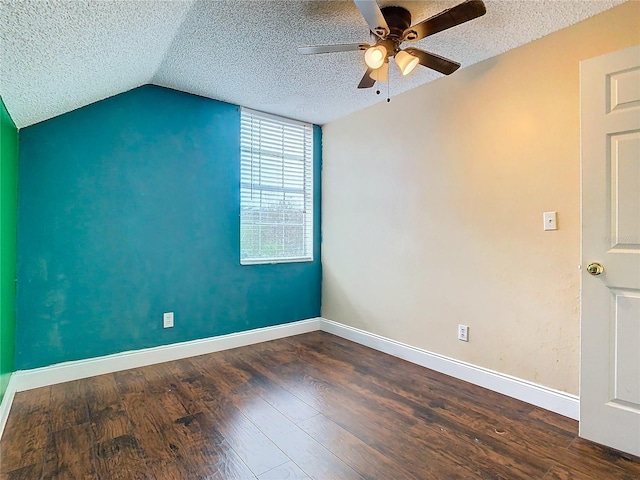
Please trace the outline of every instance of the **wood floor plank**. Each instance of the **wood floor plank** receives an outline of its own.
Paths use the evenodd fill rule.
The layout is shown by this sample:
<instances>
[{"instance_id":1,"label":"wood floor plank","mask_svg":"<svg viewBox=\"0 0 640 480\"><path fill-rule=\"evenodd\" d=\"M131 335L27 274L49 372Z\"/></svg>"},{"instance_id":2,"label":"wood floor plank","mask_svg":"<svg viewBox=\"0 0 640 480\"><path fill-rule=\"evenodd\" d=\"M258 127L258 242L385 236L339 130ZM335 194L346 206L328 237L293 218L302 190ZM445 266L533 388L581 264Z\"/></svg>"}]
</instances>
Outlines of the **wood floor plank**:
<instances>
[{"instance_id":1,"label":"wood floor plank","mask_svg":"<svg viewBox=\"0 0 640 480\"><path fill-rule=\"evenodd\" d=\"M225 397L218 386L216 381L206 375L199 369L188 359L183 359L176 362L171 362L167 367L172 374L175 380L172 387L182 404L189 413L194 414L202 411L210 407L213 408L225 402Z\"/></svg>"},{"instance_id":2,"label":"wood floor plank","mask_svg":"<svg viewBox=\"0 0 640 480\"><path fill-rule=\"evenodd\" d=\"M552 412L536 406L528 415L531 418L537 419L549 428L553 427L565 433L569 436L575 437L578 432L578 421Z\"/></svg>"},{"instance_id":3,"label":"wood floor plank","mask_svg":"<svg viewBox=\"0 0 640 480\"><path fill-rule=\"evenodd\" d=\"M254 478L253 474L243 463L218 432L211 429L203 430L196 416L191 416L185 408L175 390L177 381L168 369L149 369L145 367L142 371L144 376L154 385L150 393L129 393L122 396L125 408L135 428L136 437L146 457L153 459L147 466L157 478L199 478L216 477L233 479ZM160 380L161 374L165 381L164 387Z\"/></svg>"},{"instance_id":4,"label":"wood floor plank","mask_svg":"<svg viewBox=\"0 0 640 480\"><path fill-rule=\"evenodd\" d=\"M29 480L40 479L42 474L42 465L37 465L33 464L8 472L4 472L0 471L0 480Z\"/></svg>"},{"instance_id":5,"label":"wood floor plank","mask_svg":"<svg viewBox=\"0 0 640 480\"><path fill-rule=\"evenodd\" d=\"M594 471L598 471L611 476L611 478L629 479L633 479L637 480L640 476L640 459L596 444L577 437L570 446L557 461L558 465L570 471L588 473Z\"/></svg>"},{"instance_id":6,"label":"wood floor plank","mask_svg":"<svg viewBox=\"0 0 640 480\"><path fill-rule=\"evenodd\" d=\"M83 380L86 392L88 411L95 443L101 443L131 433L132 429L128 416L125 411L123 406L115 377L112 374L93 377Z\"/></svg>"},{"instance_id":7,"label":"wood floor plank","mask_svg":"<svg viewBox=\"0 0 640 480\"><path fill-rule=\"evenodd\" d=\"M141 449L136 439L133 435L124 435L111 439L107 440L96 445L96 468L99 480L155 480L150 474Z\"/></svg>"},{"instance_id":8,"label":"wood floor plank","mask_svg":"<svg viewBox=\"0 0 640 480\"><path fill-rule=\"evenodd\" d=\"M30 391L16 393L2 438L2 444L0 448L0 471L8 472L32 465L36 465L36 469L42 469L47 438L50 431L49 417L50 413L51 387L45 387Z\"/></svg>"},{"instance_id":9,"label":"wood floor plank","mask_svg":"<svg viewBox=\"0 0 640 480\"><path fill-rule=\"evenodd\" d=\"M191 473L191 465L185 462L189 459L183 458L176 435L171 429L176 419L187 414L185 410L177 418L174 410L174 418L166 417L161 404L153 393L131 393L123 395L123 403L134 428L134 436L142 451L152 478L161 478L161 474L168 478L188 478Z\"/></svg>"},{"instance_id":10,"label":"wood floor plank","mask_svg":"<svg viewBox=\"0 0 640 480\"><path fill-rule=\"evenodd\" d=\"M338 479L345 480L354 479L361 480L362 477L319 443L294 424L265 400L259 397L255 398L238 400L238 408L288 456L297 465L305 472L313 478L320 479Z\"/></svg>"},{"instance_id":11,"label":"wood floor plank","mask_svg":"<svg viewBox=\"0 0 640 480\"><path fill-rule=\"evenodd\" d=\"M250 362L243 361L242 354L236 349L220 352L220 356L226 360L232 365L240 369L250 375L249 387L259 392L260 396L273 406L290 420L295 423L311 418L318 414L318 411L304 402L277 383L271 380L255 368L256 364L261 359L254 359Z\"/></svg>"},{"instance_id":12,"label":"wood floor plank","mask_svg":"<svg viewBox=\"0 0 640 480\"><path fill-rule=\"evenodd\" d=\"M145 382L144 385L144 389L145 393L163 393L170 389L170 384L174 378L172 373L168 369L166 363L160 363L139 368L137 370L143 374Z\"/></svg>"},{"instance_id":13,"label":"wood floor plank","mask_svg":"<svg viewBox=\"0 0 640 480\"><path fill-rule=\"evenodd\" d=\"M99 411L91 416L91 426L94 436L94 442L99 443L125 435L132 433L132 427L128 416L123 407L115 410L111 407L108 407Z\"/></svg>"},{"instance_id":14,"label":"wood floor plank","mask_svg":"<svg viewBox=\"0 0 640 480\"><path fill-rule=\"evenodd\" d=\"M169 394L157 394L133 393L124 395L123 402L127 413L134 427L136 434L146 438L155 435L160 435L163 430L173 427L177 419L189 415L175 395ZM143 442L140 442L144 450Z\"/></svg>"},{"instance_id":15,"label":"wood floor plank","mask_svg":"<svg viewBox=\"0 0 640 480\"><path fill-rule=\"evenodd\" d=\"M223 420L220 415L211 415L209 411L203 413L206 417L203 425L217 425L228 443L254 474L259 475L281 464L286 463L289 459L281 450L238 410L234 409L225 410L225 416Z\"/></svg>"},{"instance_id":16,"label":"wood floor plank","mask_svg":"<svg viewBox=\"0 0 640 480\"><path fill-rule=\"evenodd\" d=\"M120 395L118 391L116 382L113 374L106 374L88 378L83 380L88 402L89 414L98 412L115 404L119 404L120 400Z\"/></svg>"},{"instance_id":17,"label":"wood floor plank","mask_svg":"<svg viewBox=\"0 0 640 480\"><path fill-rule=\"evenodd\" d=\"M113 378L116 383L118 391L121 395L129 393L143 393L147 391L146 379L141 369L128 369L130 370L119 371L112 374Z\"/></svg>"},{"instance_id":18,"label":"wood floor plank","mask_svg":"<svg viewBox=\"0 0 640 480\"><path fill-rule=\"evenodd\" d=\"M196 442L187 446L189 454L199 460L195 462L206 466L206 470L201 473L211 477L235 479L255 478L254 473L260 473L288 460L265 436L226 400L219 394L219 389L214 382L206 377L192 364L186 360L176 362L169 367L171 393L189 414L174 421L186 428L181 432L183 445Z\"/></svg>"},{"instance_id":19,"label":"wood floor plank","mask_svg":"<svg viewBox=\"0 0 640 480\"><path fill-rule=\"evenodd\" d=\"M123 397L123 404L131 420L137 428L151 426L158 430L164 426L172 426L176 420L185 416L189 413L182 404L175 392L168 388L165 392L147 393L139 393L125 394Z\"/></svg>"},{"instance_id":20,"label":"wood floor plank","mask_svg":"<svg viewBox=\"0 0 640 480\"><path fill-rule=\"evenodd\" d=\"M593 470L582 465L575 465L570 467L565 465L553 465L543 479L544 480L630 480L635 480L639 479L636 475L622 470L597 469Z\"/></svg>"},{"instance_id":21,"label":"wood floor plank","mask_svg":"<svg viewBox=\"0 0 640 480\"><path fill-rule=\"evenodd\" d=\"M259 480L312 480L309 476L293 462L288 462L286 463L266 472L257 478Z\"/></svg>"},{"instance_id":22,"label":"wood floor plank","mask_svg":"<svg viewBox=\"0 0 640 480\"><path fill-rule=\"evenodd\" d=\"M176 391L188 411L193 414L201 413L197 421L206 428L216 428L223 436L230 446L255 475L259 475L290 460L273 443L229 401L225 400L216 386L209 380L192 364L186 361L177 362L177 368L170 367L177 380Z\"/></svg>"},{"instance_id":23,"label":"wood floor plank","mask_svg":"<svg viewBox=\"0 0 640 480\"><path fill-rule=\"evenodd\" d=\"M391 460L358 438L323 415L319 414L298 424L298 426L313 438L319 439L320 443L350 466L364 478L401 478L407 480L421 480L421 477L405 469L401 464Z\"/></svg>"},{"instance_id":24,"label":"wood floor plank","mask_svg":"<svg viewBox=\"0 0 640 480\"><path fill-rule=\"evenodd\" d=\"M246 372L231 365L222 357L222 352L216 352L215 354L209 355L204 355L190 358L189 361L210 379L215 382L217 388L222 392L231 392L240 389L246 388L250 386L251 375ZM222 370L225 375L218 375Z\"/></svg>"},{"instance_id":25,"label":"wood floor plank","mask_svg":"<svg viewBox=\"0 0 640 480\"><path fill-rule=\"evenodd\" d=\"M94 444L91 437L89 422L83 424L70 426L64 429L52 432L49 437L45 455L43 478L54 480L72 479L83 480L93 480L97 477L94 468Z\"/></svg>"},{"instance_id":26,"label":"wood floor plank","mask_svg":"<svg viewBox=\"0 0 640 480\"><path fill-rule=\"evenodd\" d=\"M591 475L577 472L574 470L570 470L562 466L554 465L549 470L542 480L593 480L593 477Z\"/></svg>"},{"instance_id":27,"label":"wood floor plank","mask_svg":"<svg viewBox=\"0 0 640 480\"><path fill-rule=\"evenodd\" d=\"M217 424L205 413L194 414L178 420L177 434L180 440L180 445L193 467L193 471L203 478L210 478L234 480L254 479L255 475L242 460L218 428Z\"/></svg>"},{"instance_id":28,"label":"wood floor plank","mask_svg":"<svg viewBox=\"0 0 640 480\"><path fill-rule=\"evenodd\" d=\"M51 431L53 432L67 428L76 425L87 423L89 418L88 406L86 400L86 392L85 387L86 383L83 379L51 386L51 403L50 413Z\"/></svg>"},{"instance_id":29,"label":"wood floor plank","mask_svg":"<svg viewBox=\"0 0 640 480\"><path fill-rule=\"evenodd\" d=\"M236 349L217 353L215 363L208 362L206 358L198 357L192 359L193 363L209 376L221 381L219 388L226 389L227 392L246 390L254 391L277 409L294 423L311 417L317 414L316 410L258 372L251 366L235 355ZM222 376L216 374L218 372L225 372Z\"/></svg>"}]
</instances>

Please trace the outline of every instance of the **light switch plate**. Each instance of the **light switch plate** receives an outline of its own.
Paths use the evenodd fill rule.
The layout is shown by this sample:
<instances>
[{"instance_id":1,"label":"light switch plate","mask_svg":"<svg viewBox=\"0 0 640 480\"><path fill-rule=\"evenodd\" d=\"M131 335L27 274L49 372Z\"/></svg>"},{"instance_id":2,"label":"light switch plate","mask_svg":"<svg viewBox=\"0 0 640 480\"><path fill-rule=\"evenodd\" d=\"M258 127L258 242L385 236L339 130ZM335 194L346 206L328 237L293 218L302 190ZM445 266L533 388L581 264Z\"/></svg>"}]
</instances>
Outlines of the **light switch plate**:
<instances>
[{"instance_id":1,"label":"light switch plate","mask_svg":"<svg viewBox=\"0 0 640 480\"><path fill-rule=\"evenodd\" d=\"M546 231L557 230L557 212L553 211L554 212L544 212L543 216L544 226L544 230Z\"/></svg>"}]
</instances>

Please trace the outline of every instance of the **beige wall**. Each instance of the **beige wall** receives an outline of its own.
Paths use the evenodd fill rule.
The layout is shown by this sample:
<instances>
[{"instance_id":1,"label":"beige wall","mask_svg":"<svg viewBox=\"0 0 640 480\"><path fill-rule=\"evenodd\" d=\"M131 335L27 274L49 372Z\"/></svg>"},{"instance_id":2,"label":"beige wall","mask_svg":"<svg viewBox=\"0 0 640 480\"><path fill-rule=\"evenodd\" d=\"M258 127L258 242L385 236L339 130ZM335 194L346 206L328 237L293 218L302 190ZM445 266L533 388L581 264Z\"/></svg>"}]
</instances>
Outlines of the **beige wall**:
<instances>
[{"instance_id":1,"label":"beige wall","mask_svg":"<svg viewBox=\"0 0 640 480\"><path fill-rule=\"evenodd\" d=\"M578 394L579 340L580 184L579 105L579 60L640 43L640 4L634 0L578 24L424 86L323 127L323 317L435 352L571 393ZM543 232L542 212L558 211L558 231ZM470 343L455 339L459 322L470 326Z\"/></svg>"}]
</instances>

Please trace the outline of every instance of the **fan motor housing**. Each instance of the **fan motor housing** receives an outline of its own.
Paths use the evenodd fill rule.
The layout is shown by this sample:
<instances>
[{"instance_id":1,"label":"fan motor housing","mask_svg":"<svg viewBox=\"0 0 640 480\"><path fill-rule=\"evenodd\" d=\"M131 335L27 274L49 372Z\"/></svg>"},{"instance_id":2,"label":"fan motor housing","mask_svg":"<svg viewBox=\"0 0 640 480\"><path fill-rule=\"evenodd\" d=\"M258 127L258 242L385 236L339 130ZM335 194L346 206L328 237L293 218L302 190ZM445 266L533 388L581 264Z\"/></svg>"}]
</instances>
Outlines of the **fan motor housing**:
<instances>
[{"instance_id":1,"label":"fan motor housing","mask_svg":"<svg viewBox=\"0 0 640 480\"><path fill-rule=\"evenodd\" d=\"M390 32L388 36L393 39L401 39L404 33L411 25L411 15L409 11L403 7L393 6L381 8L381 11L389 27Z\"/></svg>"}]
</instances>

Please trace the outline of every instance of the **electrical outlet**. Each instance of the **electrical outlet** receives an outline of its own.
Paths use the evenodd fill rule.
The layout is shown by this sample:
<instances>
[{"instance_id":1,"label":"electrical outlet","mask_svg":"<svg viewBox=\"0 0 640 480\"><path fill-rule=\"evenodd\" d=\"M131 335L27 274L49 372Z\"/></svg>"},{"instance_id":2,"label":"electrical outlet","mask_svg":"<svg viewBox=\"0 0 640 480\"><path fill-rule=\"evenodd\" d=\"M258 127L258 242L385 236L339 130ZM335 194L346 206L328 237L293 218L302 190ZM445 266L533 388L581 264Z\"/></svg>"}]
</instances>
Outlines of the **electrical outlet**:
<instances>
[{"instance_id":1,"label":"electrical outlet","mask_svg":"<svg viewBox=\"0 0 640 480\"><path fill-rule=\"evenodd\" d=\"M462 341L467 342L469 341L468 332L469 327L465 325L459 324L458 329L458 340Z\"/></svg>"},{"instance_id":2,"label":"electrical outlet","mask_svg":"<svg viewBox=\"0 0 640 480\"><path fill-rule=\"evenodd\" d=\"M163 327L166 328L172 328L174 325L174 312L167 312L163 314Z\"/></svg>"}]
</instances>

